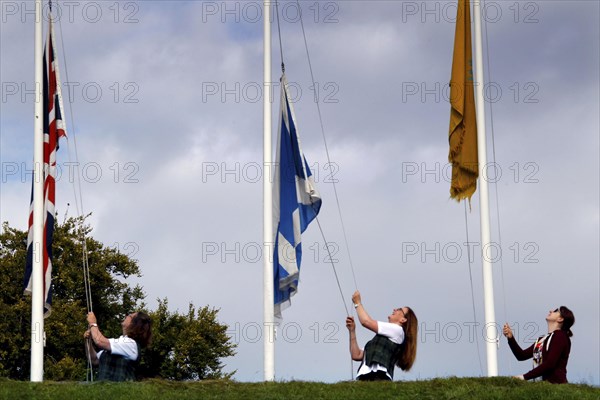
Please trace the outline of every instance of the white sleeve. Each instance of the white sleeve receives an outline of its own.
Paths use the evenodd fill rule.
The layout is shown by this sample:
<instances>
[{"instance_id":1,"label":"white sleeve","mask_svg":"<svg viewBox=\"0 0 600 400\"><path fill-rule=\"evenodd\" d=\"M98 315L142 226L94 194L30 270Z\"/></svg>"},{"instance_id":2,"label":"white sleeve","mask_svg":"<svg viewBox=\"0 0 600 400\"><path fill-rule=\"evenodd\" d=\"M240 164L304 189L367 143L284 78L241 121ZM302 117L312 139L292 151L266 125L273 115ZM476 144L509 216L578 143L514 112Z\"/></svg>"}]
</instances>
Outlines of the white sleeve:
<instances>
[{"instance_id":1,"label":"white sleeve","mask_svg":"<svg viewBox=\"0 0 600 400\"><path fill-rule=\"evenodd\" d=\"M116 355L120 355L130 360L136 360L138 356L138 351L136 342L132 339L126 336L121 336L118 338L108 338L111 348L111 353Z\"/></svg>"},{"instance_id":2,"label":"white sleeve","mask_svg":"<svg viewBox=\"0 0 600 400\"><path fill-rule=\"evenodd\" d=\"M391 341L397 344L401 344L404 340L404 330L400 325L387 322L378 321L378 334L388 337Z\"/></svg>"}]
</instances>

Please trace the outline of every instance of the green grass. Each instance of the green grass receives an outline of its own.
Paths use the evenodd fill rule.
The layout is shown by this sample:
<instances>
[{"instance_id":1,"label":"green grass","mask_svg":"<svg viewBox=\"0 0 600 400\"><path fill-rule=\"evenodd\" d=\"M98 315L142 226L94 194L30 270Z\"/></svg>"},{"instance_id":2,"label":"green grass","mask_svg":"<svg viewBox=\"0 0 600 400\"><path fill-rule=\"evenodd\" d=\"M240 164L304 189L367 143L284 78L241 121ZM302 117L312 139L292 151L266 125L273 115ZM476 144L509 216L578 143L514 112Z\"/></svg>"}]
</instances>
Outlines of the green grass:
<instances>
[{"instance_id":1,"label":"green grass","mask_svg":"<svg viewBox=\"0 0 600 400\"><path fill-rule=\"evenodd\" d=\"M341 400L352 399L494 399L500 400L525 399L555 400L573 399L582 400L591 399L596 400L600 399L600 388L578 384L556 385L540 382L526 382L504 377L497 378L451 378L404 382L343 382L332 384L308 382L243 383L232 381L175 382L157 380L150 380L141 382L119 383L49 382L40 383L0 380L0 399L51 399L68 400L72 399L101 400L126 399L130 400L149 399L303 399L337 399Z\"/></svg>"}]
</instances>

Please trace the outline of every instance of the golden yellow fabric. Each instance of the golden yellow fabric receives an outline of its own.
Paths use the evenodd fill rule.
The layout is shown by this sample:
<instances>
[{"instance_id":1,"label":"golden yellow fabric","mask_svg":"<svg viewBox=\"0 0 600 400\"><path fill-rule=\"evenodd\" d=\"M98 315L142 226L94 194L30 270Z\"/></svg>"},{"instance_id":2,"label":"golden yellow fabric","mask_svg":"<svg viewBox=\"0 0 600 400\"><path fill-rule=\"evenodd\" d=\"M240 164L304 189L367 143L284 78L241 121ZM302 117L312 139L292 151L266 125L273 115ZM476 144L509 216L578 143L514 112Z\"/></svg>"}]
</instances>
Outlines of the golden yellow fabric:
<instances>
[{"instance_id":1,"label":"golden yellow fabric","mask_svg":"<svg viewBox=\"0 0 600 400\"><path fill-rule=\"evenodd\" d=\"M450 193L452 198L458 201L466 198L470 200L476 189L478 174L477 135L474 93L474 81L472 61L470 5L468 0L458 0L456 27L451 79L450 84L450 94L451 112L449 134L449 160L452 164L452 177Z\"/></svg>"}]
</instances>

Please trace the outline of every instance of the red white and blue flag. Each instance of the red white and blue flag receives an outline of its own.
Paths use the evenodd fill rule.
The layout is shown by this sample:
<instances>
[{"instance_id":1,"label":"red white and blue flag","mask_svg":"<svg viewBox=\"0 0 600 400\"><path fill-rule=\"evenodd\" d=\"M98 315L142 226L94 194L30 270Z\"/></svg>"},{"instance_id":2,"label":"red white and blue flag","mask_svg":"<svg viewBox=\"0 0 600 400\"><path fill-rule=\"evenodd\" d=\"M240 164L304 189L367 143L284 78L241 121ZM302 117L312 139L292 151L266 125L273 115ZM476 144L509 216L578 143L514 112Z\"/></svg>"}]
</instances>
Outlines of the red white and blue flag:
<instances>
[{"instance_id":1,"label":"red white and blue flag","mask_svg":"<svg viewBox=\"0 0 600 400\"><path fill-rule=\"evenodd\" d=\"M44 184L43 194L44 198L44 232L42 241L43 283L45 306L45 317L49 315L51 308L52 295L51 284L52 260L52 244L55 219L55 188L56 154L59 147L59 137L66 137L66 129L62 113L63 109L59 75L58 64L55 54L54 38L52 18L50 16L48 37L44 53L43 89L42 93L43 101L44 134L43 157L43 172L42 176ZM29 228L27 242L27 258L24 282L25 292L30 294L32 290L33 245L33 178L32 180L32 192L28 226Z\"/></svg>"},{"instance_id":2,"label":"red white and blue flag","mask_svg":"<svg viewBox=\"0 0 600 400\"><path fill-rule=\"evenodd\" d=\"M280 318L282 309L290 305L290 298L297 292L302 254L301 235L316 217L320 209L322 201L318 192L310 169L303 154L297 129L292 105L289 100L286 78L283 74L281 81L281 116L279 128L279 137L277 149L277 159L273 193L273 217L275 237L274 260L274 300L275 316Z\"/></svg>"}]
</instances>

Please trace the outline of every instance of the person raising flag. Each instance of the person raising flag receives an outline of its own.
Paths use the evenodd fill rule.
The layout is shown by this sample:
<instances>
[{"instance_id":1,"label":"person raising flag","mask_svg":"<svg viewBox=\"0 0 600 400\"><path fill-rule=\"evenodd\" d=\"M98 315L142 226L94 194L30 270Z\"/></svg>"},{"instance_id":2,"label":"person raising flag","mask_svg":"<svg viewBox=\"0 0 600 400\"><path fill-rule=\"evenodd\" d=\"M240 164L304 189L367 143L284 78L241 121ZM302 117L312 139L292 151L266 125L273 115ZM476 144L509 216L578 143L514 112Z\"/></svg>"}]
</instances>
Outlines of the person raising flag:
<instances>
[{"instance_id":1,"label":"person raising flag","mask_svg":"<svg viewBox=\"0 0 600 400\"><path fill-rule=\"evenodd\" d=\"M346 326L349 330L350 342L350 353L353 361L361 361L356 378L362 381L393 380L395 365L406 372L410 370L416 358L418 321L415 312L409 307L395 308L388 317L388 322L378 321L371 318L363 306L360 292L356 291L351 298L357 312L358 318L362 326L374 332L375 336L361 349L358 345L355 331L356 325L353 316L346 317Z\"/></svg>"},{"instance_id":2,"label":"person raising flag","mask_svg":"<svg viewBox=\"0 0 600 400\"><path fill-rule=\"evenodd\" d=\"M127 315L122 322L122 335L118 338L106 338L99 329L95 314L91 312L86 316L90 328L83 334L86 341L86 352L92 364L99 367L98 380L120 381L135 380L135 368L139 361L141 349L146 347L150 344L152 337L152 322L149 316L143 312L137 312ZM101 351L96 351L97 347Z\"/></svg>"}]
</instances>

